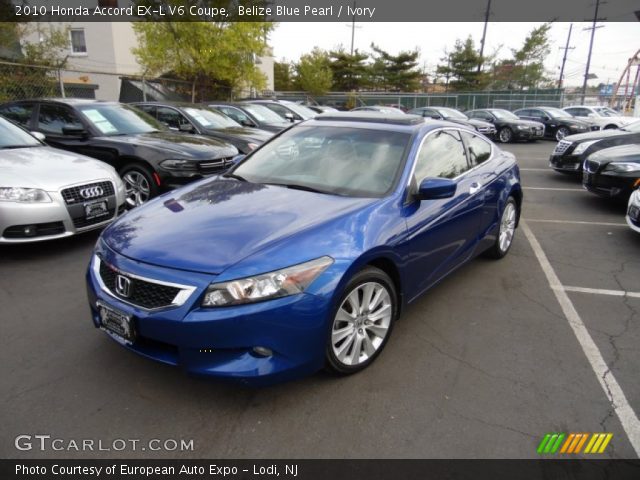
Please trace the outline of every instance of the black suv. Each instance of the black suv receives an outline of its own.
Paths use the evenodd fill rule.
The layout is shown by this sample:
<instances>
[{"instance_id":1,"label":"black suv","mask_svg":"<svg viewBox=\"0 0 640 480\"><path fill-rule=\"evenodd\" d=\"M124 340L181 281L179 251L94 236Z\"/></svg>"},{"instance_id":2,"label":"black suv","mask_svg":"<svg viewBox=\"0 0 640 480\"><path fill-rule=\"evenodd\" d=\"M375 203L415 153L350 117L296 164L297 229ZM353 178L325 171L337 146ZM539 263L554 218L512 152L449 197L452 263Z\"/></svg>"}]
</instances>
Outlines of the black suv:
<instances>
[{"instance_id":1,"label":"black suv","mask_svg":"<svg viewBox=\"0 0 640 480\"><path fill-rule=\"evenodd\" d=\"M166 125L172 130L209 136L232 144L243 154L248 154L271 137L273 133L258 129L245 127L220 112L204 106L195 104L172 102L142 102L131 104L144 111Z\"/></svg>"},{"instance_id":2,"label":"black suv","mask_svg":"<svg viewBox=\"0 0 640 480\"><path fill-rule=\"evenodd\" d=\"M568 135L584 133L591 130L590 124L585 121L577 119L562 109L550 107L535 107L533 108L525 108L514 111L514 114L523 119L527 120L531 120L543 123L545 126L545 136L551 138L555 138L558 142Z\"/></svg>"},{"instance_id":3,"label":"black suv","mask_svg":"<svg viewBox=\"0 0 640 480\"><path fill-rule=\"evenodd\" d=\"M0 114L18 123L28 130L43 133L48 145L93 157L112 165L121 174L127 191L126 203L130 207L137 206L162 192L209 174L214 174L226 170L232 163L238 151L233 145L206 137L174 133L146 114L132 107L114 102L72 99L18 101L0 105Z\"/></svg>"}]
</instances>

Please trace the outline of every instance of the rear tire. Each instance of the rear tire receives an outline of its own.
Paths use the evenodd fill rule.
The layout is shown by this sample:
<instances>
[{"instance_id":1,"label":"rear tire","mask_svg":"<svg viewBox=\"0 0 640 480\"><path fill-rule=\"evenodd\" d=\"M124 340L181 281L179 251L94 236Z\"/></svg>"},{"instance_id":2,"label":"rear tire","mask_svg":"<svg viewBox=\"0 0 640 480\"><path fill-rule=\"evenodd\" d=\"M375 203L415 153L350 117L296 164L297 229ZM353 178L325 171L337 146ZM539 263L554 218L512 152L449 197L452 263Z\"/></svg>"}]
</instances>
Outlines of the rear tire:
<instances>
[{"instance_id":1,"label":"rear tire","mask_svg":"<svg viewBox=\"0 0 640 480\"><path fill-rule=\"evenodd\" d=\"M136 207L145 203L159 194L159 188L154 179L153 172L150 168L145 165L139 163L128 164L120 170L120 175L124 183L126 191L125 198L125 206L130 209Z\"/></svg>"},{"instance_id":2,"label":"rear tire","mask_svg":"<svg viewBox=\"0 0 640 480\"><path fill-rule=\"evenodd\" d=\"M517 202L512 195L507 200L503 209L500 222L498 234L494 243L486 252L486 253L490 258L499 259L503 258L507 254L511 247L515 234L515 230L519 215Z\"/></svg>"},{"instance_id":3,"label":"rear tire","mask_svg":"<svg viewBox=\"0 0 640 480\"><path fill-rule=\"evenodd\" d=\"M328 337L325 356L327 370L340 375L349 375L363 370L374 361L384 348L391 334L398 311L398 296L393 281L384 271L374 267L367 267L354 275L345 288L340 298L333 316Z\"/></svg>"}]
</instances>

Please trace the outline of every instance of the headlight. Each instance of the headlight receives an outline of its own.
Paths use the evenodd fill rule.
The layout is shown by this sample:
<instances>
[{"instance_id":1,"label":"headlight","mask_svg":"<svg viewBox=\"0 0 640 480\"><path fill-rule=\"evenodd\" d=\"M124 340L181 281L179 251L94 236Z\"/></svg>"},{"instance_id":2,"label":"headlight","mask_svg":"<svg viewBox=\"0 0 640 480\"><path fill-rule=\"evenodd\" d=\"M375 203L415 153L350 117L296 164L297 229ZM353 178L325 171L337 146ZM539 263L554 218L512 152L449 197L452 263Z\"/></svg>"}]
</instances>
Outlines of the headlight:
<instances>
[{"instance_id":1,"label":"headlight","mask_svg":"<svg viewBox=\"0 0 640 480\"><path fill-rule=\"evenodd\" d=\"M191 160L179 159L167 159L160 162L160 166L165 170L180 171L197 171L197 163Z\"/></svg>"},{"instance_id":2,"label":"headlight","mask_svg":"<svg viewBox=\"0 0 640 480\"><path fill-rule=\"evenodd\" d=\"M638 188L631 194L630 204L632 204L640 207L640 188Z\"/></svg>"},{"instance_id":3,"label":"headlight","mask_svg":"<svg viewBox=\"0 0 640 480\"><path fill-rule=\"evenodd\" d=\"M530 128L529 126L519 125L517 125L517 128L520 130L529 130Z\"/></svg>"},{"instance_id":4,"label":"headlight","mask_svg":"<svg viewBox=\"0 0 640 480\"><path fill-rule=\"evenodd\" d=\"M256 149L259 145L255 143L248 143L247 146L250 151L252 151Z\"/></svg>"},{"instance_id":5,"label":"headlight","mask_svg":"<svg viewBox=\"0 0 640 480\"><path fill-rule=\"evenodd\" d=\"M640 163L626 162L611 162L605 167L604 172L609 172L624 173L640 171Z\"/></svg>"},{"instance_id":6,"label":"headlight","mask_svg":"<svg viewBox=\"0 0 640 480\"><path fill-rule=\"evenodd\" d=\"M578 145L573 152L574 155L578 155L582 153L592 145L600 140L592 140L594 141L589 141L578 144Z\"/></svg>"},{"instance_id":7,"label":"headlight","mask_svg":"<svg viewBox=\"0 0 640 480\"><path fill-rule=\"evenodd\" d=\"M333 261L332 257L325 256L314 260L257 276L221 283L211 284L206 291L202 304L203 307L219 307L251 303L295 294L303 292Z\"/></svg>"},{"instance_id":8,"label":"headlight","mask_svg":"<svg viewBox=\"0 0 640 480\"><path fill-rule=\"evenodd\" d=\"M4 187L0 187L0 201L8 201L30 203L48 203L53 202L45 190L30 188Z\"/></svg>"}]
</instances>

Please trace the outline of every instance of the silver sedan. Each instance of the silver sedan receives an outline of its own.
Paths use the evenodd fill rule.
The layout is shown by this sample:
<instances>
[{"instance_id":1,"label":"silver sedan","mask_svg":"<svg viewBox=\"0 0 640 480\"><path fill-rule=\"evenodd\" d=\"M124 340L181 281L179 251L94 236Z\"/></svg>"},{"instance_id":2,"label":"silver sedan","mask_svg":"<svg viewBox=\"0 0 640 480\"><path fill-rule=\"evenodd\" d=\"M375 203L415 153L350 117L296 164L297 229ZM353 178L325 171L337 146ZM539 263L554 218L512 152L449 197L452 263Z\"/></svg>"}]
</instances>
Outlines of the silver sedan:
<instances>
[{"instance_id":1,"label":"silver sedan","mask_svg":"<svg viewBox=\"0 0 640 480\"><path fill-rule=\"evenodd\" d=\"M125 189L117 172L107 164L84 156L48 147L33 135L0 117L0 243L24 243L65 237L105 226L124 211Z\"/></svg>"}]
</instances>

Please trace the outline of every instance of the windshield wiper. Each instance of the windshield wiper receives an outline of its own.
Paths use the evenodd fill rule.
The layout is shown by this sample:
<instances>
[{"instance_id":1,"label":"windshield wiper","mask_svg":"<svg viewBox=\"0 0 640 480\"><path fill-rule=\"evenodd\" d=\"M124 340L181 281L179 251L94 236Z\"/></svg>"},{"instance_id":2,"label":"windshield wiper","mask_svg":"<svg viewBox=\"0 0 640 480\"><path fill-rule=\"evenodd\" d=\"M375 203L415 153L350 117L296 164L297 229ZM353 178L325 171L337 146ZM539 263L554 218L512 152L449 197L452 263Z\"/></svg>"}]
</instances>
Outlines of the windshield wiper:
<instances>
[{"instance_id":1,"label":"windshield wiper","mask_svg":"<svg viewBox=\"0 0 640 480\"><path fill-rule=\"evenodd\" d=\"M41 145L35 144L33 145L9 145L3 146L0 148L5 149L12 149L27 148L32 147L39 146Z\"/></svg>"},{"instance_id":2,"label":"windshield wiper","mask_svg":"<svg viewBox=\"0 0 640 480\"><path fill-rule=\"evenodd\" d=\"M241 176L236 174L230 173L225 174L221 175L226 178L232 178L242 182L248 182L248 180Z\"/></svg>"},{"instance_id":3,"label":"windshield wiper","mask_svg":"<svg viewBox=\"0 0 640 480\"><path fill-rule=\"evenodd\" d=\"M304 185L295 184L279 183L265 183L266 185L270 185L279 186L287 188L299 190L311 192L325 194L329 194L328 192Z\"/></svg>"}]
</instances>

